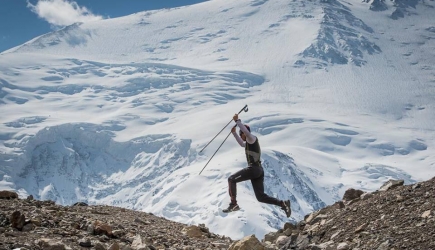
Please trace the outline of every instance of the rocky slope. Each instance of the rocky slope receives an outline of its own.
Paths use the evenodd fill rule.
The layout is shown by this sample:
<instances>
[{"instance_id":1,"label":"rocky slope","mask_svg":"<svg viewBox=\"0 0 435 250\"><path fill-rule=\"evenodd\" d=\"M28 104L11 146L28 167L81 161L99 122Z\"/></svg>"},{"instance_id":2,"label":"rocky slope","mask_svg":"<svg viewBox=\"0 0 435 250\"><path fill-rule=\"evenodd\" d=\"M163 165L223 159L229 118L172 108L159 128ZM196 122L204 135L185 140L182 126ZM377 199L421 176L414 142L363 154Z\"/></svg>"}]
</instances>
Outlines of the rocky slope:
<instances>
[{"instance_id":1,"label":"rocky slope","mask_svg":"<svg viewBox=\"0 0 435 250\"><path fill-rule=\"evenodd\" d=\"M268 234L260 241L252 235L238 241L234 241L227 237L214 234L204 225L185 225L154 216L153 214L108 206L89 206L83 203L78 203L71 206L60 206L51 201L37 201L29 197L25 199L19 199L15 192L0 191L0 249L96 249L101 250L134 249L247 249L251 250L262 249L335 249L339 250L350 249L358 250L369 249L435 249L435 177L427 181L405 186L401 180L391 180L374 192L366 193L359 190L349 189L344 195L342 200L305 216L304 220L294 225L287 222L282 229Z\"/></svg>"},{"instance_id":2,"label":"rocky slope","mask_svg":"<svg viewBox=\"0 0 435 250\"><path fill-rule=\"evenodd\" d=\"M435 177L430 180L423 182L404 186L401 180L391 180L383 185L380 189L372 193L365 193L359 190L348 189L343 196L343 200L308 215L296 225L286 224L283 229L266 235L263 244L268 249L341 249L366 250L417 249L426 250L435 248Z\"/></svg>"},{"instance_id":3,"label":"rocky slope","mask_svg":"<svg viewBox=\"0 0 435 250\"><path fill-rule=\"evenodd\" d=\"M72 249L124 250L131 249L141 250L164 249L227 249L232 241L229 237L214 235L204 225L194 226L185 225L167 220L148 213L108 206L89 206L84 203L77 203L72 206L60 206L51 201L42 201L34 200L30 197L23 199L13 198L18 197L14 192L0 191L0 215L0 249L33 249L49 250Z\"/></svg>"}]
</instances>

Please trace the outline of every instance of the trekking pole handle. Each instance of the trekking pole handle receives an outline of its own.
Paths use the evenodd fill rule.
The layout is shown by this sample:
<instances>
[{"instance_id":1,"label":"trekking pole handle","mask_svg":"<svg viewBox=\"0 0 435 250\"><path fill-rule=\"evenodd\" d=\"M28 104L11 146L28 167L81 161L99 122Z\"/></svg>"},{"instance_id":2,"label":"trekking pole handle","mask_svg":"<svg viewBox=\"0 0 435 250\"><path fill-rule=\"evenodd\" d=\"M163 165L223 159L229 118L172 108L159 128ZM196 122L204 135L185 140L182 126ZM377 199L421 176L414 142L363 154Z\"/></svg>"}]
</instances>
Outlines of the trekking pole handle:
<instances>
[{"instance_id":1,"label":"trekking pole handle","mask_svg":"<svg viewBox=\"0 0 435 250\"><path fill-rule=\"evenodd\" d=\"M248 112L248 105L246 104L238 113L239 115L242 111L247 112Z\"/></svg>"}]
</instances>

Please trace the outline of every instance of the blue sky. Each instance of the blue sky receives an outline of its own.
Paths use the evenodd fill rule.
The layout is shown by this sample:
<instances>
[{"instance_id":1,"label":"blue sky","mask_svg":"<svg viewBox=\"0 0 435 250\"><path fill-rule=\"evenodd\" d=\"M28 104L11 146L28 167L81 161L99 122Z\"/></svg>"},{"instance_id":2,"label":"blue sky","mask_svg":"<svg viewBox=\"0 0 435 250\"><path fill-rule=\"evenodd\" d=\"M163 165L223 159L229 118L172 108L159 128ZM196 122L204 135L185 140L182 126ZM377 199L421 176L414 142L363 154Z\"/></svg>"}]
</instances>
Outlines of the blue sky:
<instances>
[{"instance_id":1,"label":"blue sky","mask_svg":"<svg viewBox=\"0 0 435 250\"><path fill-rule=\"evenodd\" d=\"M207 1L208 0L74 0L1 0L0 15L0 52L24 43L33 38L76 22L81 21L119 17L146 10L151 10L176 7Z\"/></svg>"}]
</instances>

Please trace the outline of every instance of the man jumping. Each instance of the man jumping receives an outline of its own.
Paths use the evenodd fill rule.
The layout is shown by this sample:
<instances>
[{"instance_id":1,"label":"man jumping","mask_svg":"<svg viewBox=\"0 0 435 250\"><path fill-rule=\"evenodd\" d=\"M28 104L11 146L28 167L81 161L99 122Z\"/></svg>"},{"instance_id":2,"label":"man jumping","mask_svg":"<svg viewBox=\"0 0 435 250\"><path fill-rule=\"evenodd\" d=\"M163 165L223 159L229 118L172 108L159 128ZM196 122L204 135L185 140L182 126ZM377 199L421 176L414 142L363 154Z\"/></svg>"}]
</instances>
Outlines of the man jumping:
<instances>
[{"instance_id":1,"label":"man jumping","mask_svg":"<svg viewBox=\"0 0 435 250\"><path fill-rule=\"evenodd\" d=\"M288 200L284 201L271 197L264 193L264 171L260 161L261 151L258 139L257 137L251 134L249 125L243 125L237 114L232 117L236 124L231 131L236 140L240 146L245 148L245 151L248 167L241 170L232 175L228 178L229 190L231 201L228 208L223 210L223 212L227 213L239 210L240 208L237 203L236 197L237 193L237 183L242 181L251 180L252 185L256 197L259 202L280 206L288 218L291 214L290 201ZM238 126L240 130L238 136L236 132L236 126Z\"/></svg>"}]
</instances>

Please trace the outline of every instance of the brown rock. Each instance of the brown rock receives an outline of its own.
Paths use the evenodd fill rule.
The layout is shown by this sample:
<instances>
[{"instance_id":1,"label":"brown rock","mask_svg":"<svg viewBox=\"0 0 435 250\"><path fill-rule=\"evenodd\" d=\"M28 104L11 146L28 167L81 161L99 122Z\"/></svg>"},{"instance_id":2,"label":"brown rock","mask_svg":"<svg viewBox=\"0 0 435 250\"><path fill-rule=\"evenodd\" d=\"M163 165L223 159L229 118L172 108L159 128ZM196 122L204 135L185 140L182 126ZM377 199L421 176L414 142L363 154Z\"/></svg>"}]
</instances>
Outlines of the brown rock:
<instances>
[{"instance_id":1,"label":"brown rock","mask_svg":"<svg viewBox=\"0 0 435 250\"><path fill-rule=\"evenodd\" d=\"M21 230L23 227L25 223L25 216L19 211L14 211L11 215L9 219L12 226L14 228Z\"/></svg>"},{"instance_id":2,"label":"brown rock","mask_svg":"<svg viewBox=\"0 0 435 250\"><path fill-rule=\"evenodd\" d=\"M112 229L112 227L107 224L100 221L96 221L93 223L94 231L93 229L94 234L98 235L102 235L103 234L108 236L111 237L113 236Z\"/></svg>"},{"instance_id":3,"label":"brown rock","mask_svg":"<svg viewBox=\"0 0 435 250\"><path fill-rule=\"evenodd\" d=\"M120 247L118 243L116 242L115 242L107 249L110 250L120 250Z\"/></svg>"},{"instance_id":4,"label":"brown rock","mask_svg":"<svg viewBox=\"0 0 435 250\"><path fill-rule=\"evenodd\" d=\"M260 242L254 235L250 235L232 244L228 250L263 250L265 249L263 245Z\"/></svg>"},{"instance_id":5,"label":"brown rock","mask_svg":"<svg viewBox=\"0 0 435 250\"><path fill-rule=\"evenodd\" d=\"M0 190L0 199L16 199L18 198L18 194L15 192L6 190L2 190L1 192Z\"/></svg>"},{"instance_id":6,"label":"brown rock","mask_svg":"<svg viewBox=\"0 0 435 250\"><path fill-rule=\"evenodd\" d=\"M287 222L284 224L284 228L282 229L286 230L289 229L293 230L297 229L297 226L291 223Z\"/></svg>"},{"instance_id":7,"label":"brown rock","mask_svg":"<svg viewBox=\"0 0 435 250\"><path fill-rule=\"evenodd\" d=\"M97 242L96 244L95 242L94 249L97 250L106 250L106 247L101 243Z\"/></svg>"},{"instance_id":8,"label":"brown rock","mask_svg":"<svg viewBox=\"0 0 435 250\"><path fill-rule=\"evenodd\" d=\"M343 200L348 201L350 201L358 198L364 193L363 191L351 188L347 190L346 190L343 197Z\"/></svg>"},{"instance_id":9,"label":"brown rock","mask_svg":"<svg viewBox=\"0 0 435 250\"><path fill-rule=\"evenodd\" d=\"M343 201L338 201L334 203L333 206L334 208L339 209L345 208L345 203L344 205Z\"/></svg>"},{"instance_id":10,"label":"brown rock","mask_svg":"<svg viewBox=\"0 0 435 250\"><path fill-rule=\"evenodd\" d=\"M186 235L190 237L199 238L203 237L203 234L201 228L197 226L191 225L186 227L184 227L182 232L186 234Z\"/></svg>"}]
</instances>

